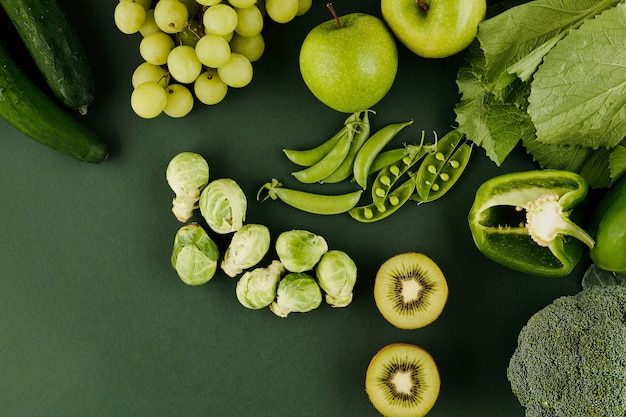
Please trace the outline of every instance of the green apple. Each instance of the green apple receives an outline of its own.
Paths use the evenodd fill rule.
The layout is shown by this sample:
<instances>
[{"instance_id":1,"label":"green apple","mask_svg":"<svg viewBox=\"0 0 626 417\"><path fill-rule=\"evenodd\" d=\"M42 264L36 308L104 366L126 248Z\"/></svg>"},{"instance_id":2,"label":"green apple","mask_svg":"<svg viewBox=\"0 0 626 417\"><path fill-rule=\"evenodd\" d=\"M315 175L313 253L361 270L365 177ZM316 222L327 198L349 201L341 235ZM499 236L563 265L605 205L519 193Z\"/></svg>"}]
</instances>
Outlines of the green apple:
<instances>
[{"instance_id":1,"label":"green apple","mask_svg":"<svg viewBox=\"0 0 626 417\"><path fill-rule=\"evenodd\" d=\"M453 55L462 51L470 45L476 36L479 23L485 18L486 10L486 0L381 0L381 9L383 18L399 41L415 54L427 58L443 58Z\"/></svg>"},{"instance_id":2,"label":"green apple","mask_svg":"<svg viewBox=\"0 0 626 417\"><path fill-rule=\"evenodd\" d=\"M369 109L381 100L388 92L394 83L398 67L398 55L394 36L380 18L362 13L353 13L339 17L330 6L334 18L318 25L309 32L302 43L299 58L300 72L307 87L322 103L339 112L350 113Z\"/></svg>"}]
</instances>

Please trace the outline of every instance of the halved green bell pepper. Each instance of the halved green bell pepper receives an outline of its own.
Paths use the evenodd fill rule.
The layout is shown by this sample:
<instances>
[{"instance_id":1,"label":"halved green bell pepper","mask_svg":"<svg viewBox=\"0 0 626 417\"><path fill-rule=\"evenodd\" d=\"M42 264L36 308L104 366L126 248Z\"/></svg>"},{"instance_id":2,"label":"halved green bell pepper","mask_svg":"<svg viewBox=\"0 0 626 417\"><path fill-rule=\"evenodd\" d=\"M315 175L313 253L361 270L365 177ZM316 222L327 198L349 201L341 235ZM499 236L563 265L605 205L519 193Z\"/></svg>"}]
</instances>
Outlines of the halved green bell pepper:
<instances>
[{"instance_id":1,"label":"halved green bell pepper","mask_svg":"<svg viewBox=\"0 0 626 417\"><path fill-rule=\"evenodd\" d=\"M590 251L590 255L591 259L597 267L612 272L616 272L622 274L626 274L626 176L624 176L602 197L593 214L589 230L591 234L595 238L596 244Z\"/></svg>"},{"instance_id":2,"label":"halved green bell pepper","mask_svg":"<svg viewBox=\"0 0 626 417\"><path fill-rule=\"evenodd\" d=\"M486 256L492 260L513 269L538 276L557 277L569 275L581 258L583 249L583 243L590 247L594 247L594 242L588 233L570 219L580 215L580 209L586 200L588 188L586 181L579 175L568 171L554 170L533 170L506 174L489 179L478 188L475 199L468 216L470 229L477 248Z\"/></svg>"}]
</instances>

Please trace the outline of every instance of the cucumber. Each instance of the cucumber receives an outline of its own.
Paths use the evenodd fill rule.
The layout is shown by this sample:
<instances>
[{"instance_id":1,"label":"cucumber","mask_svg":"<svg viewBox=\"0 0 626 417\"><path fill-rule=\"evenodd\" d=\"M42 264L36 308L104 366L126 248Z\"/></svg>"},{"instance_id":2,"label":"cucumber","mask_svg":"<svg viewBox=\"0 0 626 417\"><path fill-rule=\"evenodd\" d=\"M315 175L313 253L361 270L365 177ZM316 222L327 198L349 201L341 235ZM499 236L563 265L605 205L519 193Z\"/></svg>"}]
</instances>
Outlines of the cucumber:
<instances>
[{"instance_id":1,"label":"cucumber","mask_svg":"<svg viewBox=\"0 0 626 417\"><path fill-rule=\"evenodd\" d=\"M84 114L95 97L95 86L94 73L79 37L58 0L0 0L0 4L17 30L23 42L53 93L63 104Z\"/></svg>"},{"instance_id":2,"label":"cucumber","mask_svg":"<svg viewBox=\"0 0 626 417\"><path fill-rule=\"evenodd\" d=\"M3 45L0 42L0 116L20 131L33 139L58 151L85 162L98 163L106 159L108 155L107 147L96 134L73 117L68 111L42 90L22 72Z\"/></svg>"}]
</instances>

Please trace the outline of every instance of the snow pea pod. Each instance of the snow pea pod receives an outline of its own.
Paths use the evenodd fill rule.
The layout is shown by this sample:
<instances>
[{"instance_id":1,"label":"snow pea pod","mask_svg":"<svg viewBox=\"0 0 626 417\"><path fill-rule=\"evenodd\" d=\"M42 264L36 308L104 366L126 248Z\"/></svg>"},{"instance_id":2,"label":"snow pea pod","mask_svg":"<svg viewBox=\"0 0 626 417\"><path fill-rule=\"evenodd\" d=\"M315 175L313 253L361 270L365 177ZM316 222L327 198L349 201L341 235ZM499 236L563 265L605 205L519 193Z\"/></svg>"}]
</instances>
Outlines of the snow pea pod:
<instances>
[{"instance_id":1,"label":"snow pea pod","mask_svg":"<svg viewBox=\"0 0 626 417\"><path fill-rule=\"evenodd\" d=\"M327 140L315 147L303 150L283 149L283 152L291 162L299 166L308 167L317 163L329 153L349 129L355 129L354 123L360 123L360 112L356 112L349 116L344 122L344 124L340 130Z\"/></svg>"},{"instance_id":2,"label":"snow pea pod","mask_svg":"<svg viewBox=\"0 0 626 417\"><path fill-rule=\"evenodd\" d=\"M372 135L363 145L356 156L353 167L353 172L355 180L364 190L367 184L367 179L370 168L375 158L390 141L403 129L413 123L413 120L409 120L411 121L390 124L385 126Z\"/></svg>"},{"instance_id":3,"label":"snow pea pod","mask_svg":"<svg viewBox=\"0 0 626 417\"><path fill-rule=\"evenodd\" d=\"M437 142L436 146L437 150L425 158L417 172L415 177L417 194L412 198L420 202L431 202L441 197L451 189L461 176L465 169L471 156L472 147L468 142L464 140L464 135L457 130L453 130L447 134Z\"/></svg>"},{"instance_id":4,"label":"snow pea pod","mask_svg":"<svg viewBox=\"0 0 626 417\"><path fill-rule=\"evenodd\" d=\"M365 111L362 119L360 123L358 123L357 128L348 153L339 167L335 171L325 178L322 182L327 183L337 183L347 179L353 172L353 164L358 152L367 139L369 138L370 132L369 111Z\"/></svg>"},{"instance_id":5,"label":"snow pea pod","mask_svg":"<svg viewBox=\"0 0 626 417\"><path fill-rule=\"evenodd\" d=\"M283 151L289 160L295 164L300 166L307 167L311 166L320 161L337 143L345 134L346 128L344 127L330 138L316 147L304 150L283 149Z\"/></svg>"},{"instance_id":6,"label":"snow pea pod","mask_svg":"<svg viewBox=\"0 0 626 417\"><path fill-rule=\"evenodd\" d=\"M389 193L381 206L374 203L368 205L351 208L348 212L352 218L363 223L370 223L384 219L394 213L410 199L414 192L415 188L415 183L414 178L411 177L390 193Z\"/></svg>"},{"instance_id":7,"label":"snow pea pod","mask_svg":"<svg viewBox=\"0 0 626 417\"><path fill-rule=\"evenodd\" d=\"M344 194L332 195L328 195L316 194L298 190L283 187L275 178L262 186L257 195L257 200L264 201L269 198L274 200L278 199L291 206L302 211L314 214L323 215L333 215L347 212L357 204L362 194L363 190L358 190ZM261 199L261 194L265 189L269 193L265 198Z\"/></svg>"},{"instance_id":8,"label":"snow pea pod","mask_svg":"<svg viewBox=\"0 0 626 417\"><path fill-rule=\"evenodd\" d=\"M374 159L369 169L368 176L379 171L385 167L399 161L408 155L413 155L421 150L423 144L424 136L422 131L422 139L420 144L405 144L400 148L381 151Z\"/></svg>"},{"instance_id":9,"label":"snow pea pod","mask_svg":"<svg viewBox=\"0 0 626 417\"><path fill-rule=\"evenodd\" d=\"M371 165L368 174L368 176L379 171L385 167L399 161L405 157L407 153L405 148L399 148L395 149L392 149L385 151L379 153L374 160Z\"/></svg>"},{"instance_id":10,"label":"snow pea pod","mask_svg":"<svg viewBox=\"0 0 626 417\"><path fill-rule=\"evenodd\" d=\"M348 128L344 133L337 143L320 161L309 167L292 173L293 176L301 182L309 184L312 183L320 182L327 177L337 169L345 159L350 149L354 136L354 131Z\"/></svg>"}]
</instances>

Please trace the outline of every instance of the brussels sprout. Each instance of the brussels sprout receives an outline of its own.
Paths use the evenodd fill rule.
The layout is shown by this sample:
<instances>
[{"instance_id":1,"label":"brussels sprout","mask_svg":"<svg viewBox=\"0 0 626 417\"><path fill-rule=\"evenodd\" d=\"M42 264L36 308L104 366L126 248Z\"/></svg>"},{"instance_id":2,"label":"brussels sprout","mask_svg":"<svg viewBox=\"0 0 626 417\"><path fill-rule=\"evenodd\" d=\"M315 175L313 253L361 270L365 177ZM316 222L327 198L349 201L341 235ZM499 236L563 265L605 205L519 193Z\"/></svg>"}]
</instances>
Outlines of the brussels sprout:
<instances>
[{"instance_id":1,"label":"brussels sprout","mask_svg":"<svg viewBox=\"0 0 626 417\"><path fill-rule=\"evenodd\" d=\"M236 294L239 301L244 307L251 309L260 309L268 306L273 302L276 297L278 284L284 271L284 267L280 261L274 260L267 268L257 268L251 271L245 272L239 280L236 287Z\"/></svg>"},{"instance_id":2,"label":"brussels sprout","mask_svg":"<svg viewBox=\"0 0 626 417\"><path fill-rule=\"evenodd\" d=\"M284 232L279 235L276 242L276 251L280 260L288 271L293 272L303 272L312 270L323 254L328 251L328 245L324 238L309 231L296 229Z\"/></svg>"},{"instance_id":3,"label":"brussels sprout","mask_svg":"<svg viewBox=\"0 0 626 417\"><path fill-rule=\"evenodd\" d=\"M266 226L258 224L246 224L233 234L231 241L225 253L221 263L221 267L228 276L234 277L246 269L254 266L261 261L269 249L270 243L270 234L269 230Z\"/></svg>"},{"instance_id":4,"label":"brussels sprout","mask_svg":"<svg viewBox=\"0 0 626 417\"><path fill-rule=\"evenodd\" d=\"M191 223L180 228L176 234L174 241L171 263L182 281L189 285L200 285L209 281L215 274L220 253L217 245L208 235L204 229L196 223Z\"/></svg>"},{"instance_id":5,"label":"brussels sprout","mask_svg":"<svg viewBox=\"0 0 626 417\"><path fill-rule=\"evenodd\" d=\"M201 192L199 203L201 213L212 230L217 233L224 234L237 231L242 227L245 220L247 205L246 197L239 185L233 180L229 178L222 178L211 181Z\"/></svg>"},{"instance_id":6,"label":"brussels sprout","mask_svg":"<svg viewBox=\"0 0 626 417\"><path fill-rule=\"evenodd\" d=\"M185 222L191 218L194 209L199 207L197 206L201 191L209 183L209 168L207 162L201 155L191 152L182 152L172 158L166 169L166 179L171 189L176 193L176 197L172 200L172 211L179 221Z\"/></svg>"},{"instance_id":7,"label":"brussels sprout","mask_svg":"<svg viewBox=\"0 0 626 417\"><path fill-rule=\"evenodd\" d=\"M270 306L270 310L279 317L286 317L292 312L307 312L315 309L319 307L322 301L322 292L316 280L310 275L306 273L295 273L293 272L288 274L279 282L276 299Z\"/></svg>"},{"instance_id":8,"label":"brussels sprout","mask_svg":"<svg viewBox=\"0 0 626 417\"><path fill-rule=\"evenodd\" d=\"M323 255L315 268L315 272L320 286L326 294L326 302L334 307L345 307L351 303L353 294L353 290L357 277L357 268L354 262L345 252L337 250L330 250Z\"/></svg>"}]
</instances>

